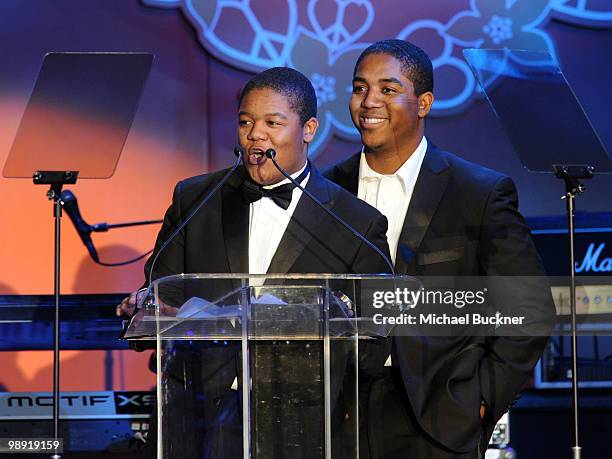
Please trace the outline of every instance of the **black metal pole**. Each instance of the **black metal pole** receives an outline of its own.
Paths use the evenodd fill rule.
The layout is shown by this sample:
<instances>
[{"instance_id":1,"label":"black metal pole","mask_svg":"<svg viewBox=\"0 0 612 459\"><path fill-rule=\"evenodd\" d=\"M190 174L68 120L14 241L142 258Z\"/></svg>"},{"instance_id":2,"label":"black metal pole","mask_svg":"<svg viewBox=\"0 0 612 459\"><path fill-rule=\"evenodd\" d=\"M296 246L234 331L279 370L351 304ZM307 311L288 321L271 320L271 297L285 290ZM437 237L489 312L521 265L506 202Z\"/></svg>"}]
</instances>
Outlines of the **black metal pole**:
<instances>
[{"instance_id":1,"label":"black metal pole","mask_svg":"<svg viewBox=\"0 0 612 459\"><path fill-rule=\"evenodd\" d=\"M575 197L584 192L586 187L579 181L583 179L592 179L595 170L593 166L589 165L553 165L553 169L555 173L556 177L563 179L565 184L565 193L561 198L566 200L568 226L570 261L570 303L571 325L571 348L572 370L572 404L574 439L574 446L571 447L573 459L580 459L581 455L581 449L579 439L578 383L577 333L576 288L575 256L574 251L575 232L574 223Z\"/></svg>"},{"instance_id":2,"label":"black metal pole","mask_svg":"<svg viewBox=\"0 0 612 459\"><path fill-rule=\"evenodd\" d=\"M52 196L54 206L55 236L54 250L55 254L54 271L54 289L55 303L53 353L53 436L54 440L59 440L59 416L60 394L60 297L60 267L61 227L62 205L58 195ZM59 459L61 455L57 453L53 453L52 459Z\"/></svg>"},{"instance_id":3,"label":"black metal pole","mask_svg":"<svg viewBox=\"0 0 612 459\"><path fill-rule=\"evenodd\" d=\"M575 190L567 190L565 197L567 208L570 257L570 298L571 320L571 329L572 333L571 338L572 370L572 404L574 437L574 445L572 448L573 459L580 459L581 453L581 449L579 441L578 410L578 394L577 349L576 312L576 289L575 268L574 245L574 238L575 234L574 227L574 208Z\"/></svg>"},{"instance_id":4,"label":"black metal pole","mask_svg":"<svg viewBox=\"0 0 612 459\"><path fill-rule=\"evenodd\" d=\"M54 231L54 297L55 301L53 347L53 437L55 441L59 441L60 384L60 258L61 236L61 220L63 203L61 199L61 193L63 185L68 184L75 184L78 177L78 171L35 171L32 176L34 184L41 185L51 185L46 195L49 200L53 201ZM51 459L60 459L62 454L55 452L51 455Z\"/></svg>"}]
</instances>

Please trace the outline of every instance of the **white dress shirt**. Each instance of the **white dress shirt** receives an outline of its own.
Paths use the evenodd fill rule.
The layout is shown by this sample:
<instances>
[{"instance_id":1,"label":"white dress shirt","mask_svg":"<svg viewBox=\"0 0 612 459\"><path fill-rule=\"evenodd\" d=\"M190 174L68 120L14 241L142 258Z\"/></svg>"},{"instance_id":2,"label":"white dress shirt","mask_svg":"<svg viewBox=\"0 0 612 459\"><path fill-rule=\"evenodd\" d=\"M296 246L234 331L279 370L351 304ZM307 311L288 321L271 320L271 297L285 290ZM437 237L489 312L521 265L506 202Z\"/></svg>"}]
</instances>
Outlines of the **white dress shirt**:
<instances>
[{"instance_id":1,"label":"white dress shirt","mask_svg":"<svg viewBox=\"0 0 612 459\"><path fill-rule=\"evenodd\" d=\"M379 210L388 220L387 238L393 264L395 265L398 243L405 218L427 147L427 141L424 136L416 149L394 174L386 175L377 173L368 166L365 153L362 151L360 160L358 190L358 197ZM385 366L392 366L391 355L386 359Z\"/></svg>"},{"instance_id":2,"label":"white dress shirt","mask_svg":"<svg viewBox=\"0 0 612 459\"><path fill-rule=\"evenodd\" d=\"M358 197L379 210L388 220L387 238L392 261L395 265L398 242L404 221L418 176L427 148L427 141L424 136L417 148L394 174L386 175L380 174L371 169L367 162L365 153L362 152L360 161L358 189Z\"/></svg>"},{"instance_id":3,"label":"white dress shirt","mask_svg":"<svg viewBox=\"0 0 612 459\"><path fill-rule=\"evenodd\" d=\"M270 198L264 197L250 204L249 231L249 250L248 257L250 274L262 274L266 273L292 216L303 193L299 188L295 187L292 192L292 197L290 205L286 210L279 206ZM276 184L263 187L269 189L291 182L286 179ZM290 176L295 179L305 170L306 164L302 169ZM305 188L310 176L310 172L300 184Z\"/></svg>"},{"instance_id":4,"label":"white dress shirt","mask_svg":"<svg viewBox=\"0 0 612 459\"><path fill-rule=\"evenodd\" d=\"M299 188L295 187L292 191L292 197L290 205L286 210L279 206L270 198L264 197L250 204L249 215L249 251L248 255L249 267L249 274L265 274L278 247L291 218L303 193ZM264 284L264 279L250 279L250 286L260 286ZM263 187L269 189L291 182L286 179L276 184ZM306 187L310 175L310 171L300 184L302 187ZM305 170L307 163L303 168L290 176L295 179ZM237 378L236 376L230 388L234 390L238 390Z\"/></svg>"}]
</instances>

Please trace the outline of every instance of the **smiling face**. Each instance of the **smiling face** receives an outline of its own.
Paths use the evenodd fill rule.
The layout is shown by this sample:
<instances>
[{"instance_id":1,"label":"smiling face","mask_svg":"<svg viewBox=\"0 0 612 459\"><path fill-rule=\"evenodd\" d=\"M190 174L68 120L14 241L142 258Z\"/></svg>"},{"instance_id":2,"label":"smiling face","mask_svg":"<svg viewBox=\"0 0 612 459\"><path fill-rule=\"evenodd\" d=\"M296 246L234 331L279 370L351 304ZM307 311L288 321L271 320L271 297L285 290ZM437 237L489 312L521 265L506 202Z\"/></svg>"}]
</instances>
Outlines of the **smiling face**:
<instances>
[{"instance_id":1,"label":"smiling face","mask_svg":"<svg viewBox=\"0 0 612 459\"><path fill-rule=\"evenodd\" d=\"M428 114L433 102L433 94L428 91L416 97L412 82L407 78L398 60L389 54L378 53L366 55L355 70L352 94L349 106L353 122L361 134L361 139L367 153L400 156L403 160L400 164L412 154L420 142L424 132L424 118Z\"/></svg>"},{"instance_id":2,"label":"smiling face","mask_svg":"<svg viewBox=\"0 0 612 459\"><path fill-rule=\"evenodd\" d=\"M286 179L265 154L266 149L273 148L277 153L276 160L282 168L291 174L298 171L304 166L307 156L307 144L313 140L318 124L316 118L311 118L302 126L299 115L291 108L288 98L273 89L267 88L253 89L243 97L239 108L238 121L238 136L240 145L244 148L244 163L251 178L256 182L263 185L271 185Z\"/></svg>"}]
</instances>

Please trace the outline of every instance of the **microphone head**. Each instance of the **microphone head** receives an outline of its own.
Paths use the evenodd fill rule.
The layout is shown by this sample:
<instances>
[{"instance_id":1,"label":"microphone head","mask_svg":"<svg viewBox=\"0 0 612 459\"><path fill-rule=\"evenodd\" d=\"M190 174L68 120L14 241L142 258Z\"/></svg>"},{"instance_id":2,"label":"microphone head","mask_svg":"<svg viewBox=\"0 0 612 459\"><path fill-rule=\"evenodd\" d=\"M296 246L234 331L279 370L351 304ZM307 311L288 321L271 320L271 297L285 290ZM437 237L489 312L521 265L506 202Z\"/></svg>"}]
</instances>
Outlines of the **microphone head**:
<instances>
[{"instance_id":1,"label":"microphone head","mask_svg":"<svg viewBox=\"0 0 612 459\"><path fill-rule=\"evenodd\" d=\"M62 205L68 215L73 222L79 234L88 234L92 232L90 225L87 224L81 216L79 207L76 196L69 190L62 190L61 197Z\"/></svg>"},{"instance_id":2,"label":"microphone head","mask_svg":"<svg viewBox=\"0 0 612 459\"><path fill-rule=\"evenodd\" d=\"M244 154L244 149L240 146L236 146L233 151L236 157L238 157Z\"/></svg>"},{"instance_id":3,"label":"microphone head","mask_svg":"<svg viewBox=\"0 0 612 459\"><path fill-rule=\"evenodd\" d=\"M63 190L61 193L61 200L65 203L71 201L76 201L76 199L73 193L69 190Z\"/></svg>"},{"instance_id":4,"label":"microphone head","mask_svg":"<svg viewBox=\"0 0 612 459\"><path fill-rule=\"evenodd\" d=\"M265 151L265 155L267 158L274 159L276 155L276 151L274 149L270 148Z\"/></svg>"}]
</instances>

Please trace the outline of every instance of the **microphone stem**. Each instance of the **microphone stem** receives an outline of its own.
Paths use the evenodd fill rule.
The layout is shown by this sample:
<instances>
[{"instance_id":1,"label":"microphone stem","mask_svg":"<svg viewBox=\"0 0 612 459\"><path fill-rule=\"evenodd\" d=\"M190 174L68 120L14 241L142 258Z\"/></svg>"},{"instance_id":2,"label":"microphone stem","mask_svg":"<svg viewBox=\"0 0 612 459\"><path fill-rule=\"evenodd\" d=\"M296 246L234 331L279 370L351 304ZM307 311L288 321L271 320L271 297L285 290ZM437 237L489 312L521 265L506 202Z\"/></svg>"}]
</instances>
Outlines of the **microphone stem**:
<instances>
[{"instance_id":1,"label":"microphone stem","mask_svg":"<svg viewBox=\"0 0 612 459\"><path fill-rule=\"evenodd\" d=\"M158 224L163 223L163 220L144 220L146 221L126 222L128 223L109 224L103 223L91 225L91 230L94 232L104 232L110 229L128 227L153 224Z\"/></svg>"},{"instance_id":2,"label":"microphone stem","mask_svg":"<svg viewBox=\"0 0 612 459\"><path fill-rule=\"evenodd\" d=\"M303 187L286 171L277 163L273 155L269 155L268 158L270 158L278 170L298 188L336 221L340 223L341 225L382 257L387 264L392 275L395 276L394 268L392 263L386 255L374 244L343 220L336 215L329 209L323 205L307 190Z\"/></svg>"},{"instance_id":3,"label":"microphone stem","mask_svg":"<svg viewBox=\"0 0 612 459\"><path fill-rule=\"evenodd\" d=\"M195 215L226 182L239 166L242 159L242 153L237 154L237 158L236 162L233 166L226 174L205 197L188 215L166 240L161 246L155 255L151 264L151 267L149 271L148 283L149 287L152 283L153 269L159 256L163 251L176 236L189 222Z\"/></svg>"}]
</instances>

